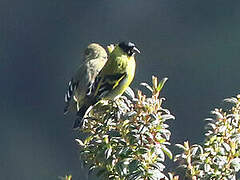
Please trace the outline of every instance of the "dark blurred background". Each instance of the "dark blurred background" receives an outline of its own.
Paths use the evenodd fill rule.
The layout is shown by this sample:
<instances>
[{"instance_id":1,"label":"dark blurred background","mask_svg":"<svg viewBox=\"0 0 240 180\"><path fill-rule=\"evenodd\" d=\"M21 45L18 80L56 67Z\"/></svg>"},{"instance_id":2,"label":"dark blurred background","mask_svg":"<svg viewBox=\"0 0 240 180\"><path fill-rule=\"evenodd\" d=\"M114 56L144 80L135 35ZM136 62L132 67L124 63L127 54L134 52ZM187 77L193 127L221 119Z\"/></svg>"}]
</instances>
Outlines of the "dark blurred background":
<instances>
[{"instance_id":1,"label":"dark blurred background","mask_svg":"<svg viewBox=\"0 0 240 180\"><path fill-rule=\"evenodd\" d=\"M176 116L176 120L169 122L172 130L172 143L180 143L188 139L193 143L198 143L203 140L204 118L208 117L210 110L221 105L223 98L233 96L239 93L240 37L240 1L210 0L130 0L126 1L96 0L85 1L81 0L43 0L39 1L27 0L0 0L0 78L1 86L0 113L1 117L0 134L0 179L7 180L30 180L55 179L71 172L75 180L86 180L85 170L81 169L78 153L78 148L74 141L75 134L71 129L74 116L63 117L64 97L67 82L81 61L82 50L91 42L98 42L104 46L124 40L134 42L142 52L137 58L137 71L132 87L139 88L139 82L151 82L151 76L155 75L161 78L168 76L169 80L163 90L162 95L168 99L164 105Z\"/></svg>"}]
</instances>

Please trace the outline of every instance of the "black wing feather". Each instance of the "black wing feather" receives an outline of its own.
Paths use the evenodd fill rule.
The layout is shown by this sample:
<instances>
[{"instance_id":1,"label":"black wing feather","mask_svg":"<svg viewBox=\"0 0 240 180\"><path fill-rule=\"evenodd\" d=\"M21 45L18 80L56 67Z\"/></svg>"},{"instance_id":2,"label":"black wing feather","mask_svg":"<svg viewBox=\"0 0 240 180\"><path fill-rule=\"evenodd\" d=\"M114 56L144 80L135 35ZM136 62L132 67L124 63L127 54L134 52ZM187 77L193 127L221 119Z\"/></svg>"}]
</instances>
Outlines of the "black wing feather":
<instances>
[{"instance_id":1,"label":"black wing feather","mask_svg":"<svg viewBox=\"0 0 240 180\"><path fill-rule=\"evenodd\" d=\"M74 82L73 78L70 82L69 80L67 92L65 94L65 98L64 96L65 104L64 113L65 115L68 111L69 105L70 105L70 101L72 100L74 92L76 89L78 85L78 83Z\"/></svg>"}]
</instances>

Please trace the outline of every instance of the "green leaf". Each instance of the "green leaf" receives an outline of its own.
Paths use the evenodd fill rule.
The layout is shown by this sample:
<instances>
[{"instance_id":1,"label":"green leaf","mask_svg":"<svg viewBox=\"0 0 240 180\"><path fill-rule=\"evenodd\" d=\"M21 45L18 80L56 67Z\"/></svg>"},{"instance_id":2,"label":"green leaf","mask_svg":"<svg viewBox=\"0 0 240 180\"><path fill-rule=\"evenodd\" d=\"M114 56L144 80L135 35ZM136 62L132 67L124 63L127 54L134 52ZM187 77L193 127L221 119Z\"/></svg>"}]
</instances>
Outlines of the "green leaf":
<instances>
[{"instance_id":1,"label":"green leaf","mask_svg":"<svg viewBox=\"0 0 240 180\"><path fill-rule=\"evenodd\" d=\"M229 153L231 149L230 145L224 142L222 144L225 150Z\"/></svg>"},{"instance_id":2,"label":"green leaf","mask_svg":"<svg viewBox=\"0 0 240 180\"><path fill-rule=\"evenodd\" d=\"M162 149L159 149L155 150L157 155L158 155L157 161L162 162L166 161L165 160L165 155Z\"/></svg>"},{"instance_id":3,"label":"green leaf","mask_svg":"<svg viewBox=\"0 0 240 180\"><path fill-rule=\"evenodd\" d=\"M165 166L161 163L155 163L151 164L152 168L153 166L154 168L160 170L158 171L163 171L165 168Z\"/></svg>"},{"instance_id":4,"label":"green leaf","mask_svg":"<svg viewBox=\"0 0 240 180\"><path fill-rule=\"evenodd\" d=\"M107 160L111 155L112 153L112 148L109 148L105 151L105 156Z\"/></svg>"},{"instance_id":5,"label":"green leaf","mask_svg":"<svg viewBox=\"0 0 240 180\"><path fill-rule=\"evenodd\" d=\"M170 140L171 132L169 130L165 129L161 129L159 132L163 134L166 139L166 140Z\"/></svg>"},{"instance_id":6,"label":"green leaf","mask_svg":"<svg viewBox=\"0 0 240 180\"><path fill-rule=\"evenodd\" d=\"M128 166L130 173L132 173L137 170L140 163L138 160L132 160Z\"/></svg>"},{"instance_id":7,"label":"green leaf","mask_svg":"<svg viewBox=\"0 0 240 180\"><path fill-rule=\"evenodd\" d=\"M144 173L141 169L137 169L139 170L135 171L127 176L127 179L132 180L138 180L142 179L142 177Z\"/></svg>"},{"instance_id":8,"label":"green leaf","mask_svg":"<svg viewBox=\"0 0 240 180\"><path fill-rule=\"evenodd\" d=\"M122 158L127 158L132 154L132 150L128 147L124 147L122 148L118 151L117 156L121 157Z\"/></svg>"},{"instance_id":9,"label":"green leaf","mask_svg":"<svg viewBox=\"0 0 240 180\"><path fill-rule=\"evenodd\" d=\"M75 139L75 140L80 146L84 147L86 145L79 139Z\"/></svg>"},{"instance_id":10,"label":"green leaf","mask_svg":"<svg viewBox=\"0 0 240 180\"><path fill-rule=\"evenodd\" d=\"M144 154L148 152L148 148L146 148L142 147L138 149L137 152L137 153L142 154Z\"/></svg>"},{"instance_id":11,"label":"green leaf","mask_svg":"<svg viewBox=\"0 0 240 180\"><path fill-rule=\"evenodd\" d=\"M125 93L130 99L134 99L135 97L134 91L129 87L125 90L124 94Z\"/></svg>"},{"instance_id":12,"label":"green leaf","mask_svg":"<svg viewBox=\"0 0 240 180\"><path fill-rule=\"evenodd\" d=\"M93 138L93 136L89 136L85 139L84 144L88 144Z\"/></svg>"},{"instance_id":13,"label":"green leaf","mask_svg":"<svg viewBox=\"0 0 240 180\"><path fill-rule=\"evenodd\" d=\"M173 119L174 121L175 117L173 115L169 114L164 114L166 115L162 115L161 118L162 119L165 121L171 119Z\"/></svg>"},{"instance_id":14,"label":"green leaf","mask_svg":"<svg viewBox=\"0 0 240 180\"><path fill-rule=\"evenodd\" d=\"M216 124L214 123L208 123L205 127L206 130L210 129L211 130L216 128Z\"/></svg>"},{"instance_id":15,"label":"green leaf","mask_svg":"<svg viewBox=\"0 0 240 180\"><path fill-rule=\"evenodd\" d=\"M217 116L217 118L222 119L223 119L223 115L219 112L215 110L216 111L211 111L212 114Z\"/></svg>"},{"instance_id":16,"label":"green leaf","mask_svg":"<svg viewBox=\"0 0 240 180\"><path fill-rule=\"evenodd\" d=\"M169 180L173 180L174 175L173 174L173 173L168 172L169 178Z\"/></svg>"},{"instance_id":17,"label":"green leaf","mask_svg":"<svg viewBox=\"0 0 240 180\"><path fill-rule=\"evenodd\" d=\"M115 166L115 168L118 174L121 176L124 174L123 169L124 169L123 164L123 162L118 162Z\"/></svg>"},{"instance_id":18,"label":"green leaf","mask_svg":"<svg viewBox=\"0 0 240 180\"><path fill-rule=\"evenodd\" d=\"M149 170L149 175L147 176L150 176L151 180L168 180L168 179L161 171L157 170Z\"/></svg>"},{"instance_id":19,"label":"green leaf","mask_svg":"<svg viewBox=\"0 0 240 180\"><path fill-rule=\"evenodd\" d=\"M231 98L227 98L222 101L226 102L234 104L237 104L238 103L238 99L233 97Z\"/></svg>"},{"instance_id":20,"label":"green leaf","mask_svg":"<svg viewBox=\"0 0 240 180\"><path fill-rule=\"evenodd\" d=\"M204 170L207 174L211 169L211 166L208 164L204 164Z\"/></svg>"},{"instance_id":21,"label":"green leaf","mask_svg":"<svg viewBox=\"0 0 240 180\"><path fill-rule=\"evenodd\" d=\"M193 155L198 154L203 154L204 151L202 146L197 144L193 144L195 145L192 145L192 153ZM193 151L194 151L194 152L193 153Z\"/></svg>"},{"instance_id":22,"label":"green leaf","mask_svg":"<svg viewBox=\"0 0 240 180\"><path fill-rule=\"evenodd\" d=\"M236 172L238 172L240 169L240 158L234 158L231 162L231 166L233 167Z\"/></svg>"},{"instance_id":23,"label":"green leaf","mask_svg":"<svg viewBox=\"0 0 240 180\"><path fill-rule=\"evenodd\" d=\"M236 142L238 144L240 144L240 134L235 134L231 137L232 139L232 140Z\"/></svg>"},{"instance_id":24,"label":"green leaf","mask_svg":"<svg viewBox=\"0 0 240 180\"><path fill-rule=\"evenodd\" d=\"M97 168L94 164L90 166L89 169L89 173L93 172L93 171Z\"/></svg>"},{"instance_id":25,"label":"green leaf","mask_svg":"<svg viewBox=\"0 0 240 180\"><path fill-rule=\"evenodd\" d=\"M162 79L158 85L157 90L159 92L160 92L164 85L168 79L168 77L167 79L166 77Z\"/></svg>"},{"instance_id":26,"label":"green leaf","mask_svg":"<svg viewBox=\"0 0 240 180\"><path fill-rule=\"evenodd\" d=\"M151 91L152 93L153 91L153 89L146 83L141 83L139 84L145 87Z\"/></svg>"},{"instance_id":27,"label":"green leaf","mask_svg":"<svg viewBox=\"0 0 240 180\"><path fill-rule=\"evenodd\" d=\"M173 158L173 156L171 152L167 147L164 146L161 148L166 155L171 159Z\"/></svg>"}]
</instances>

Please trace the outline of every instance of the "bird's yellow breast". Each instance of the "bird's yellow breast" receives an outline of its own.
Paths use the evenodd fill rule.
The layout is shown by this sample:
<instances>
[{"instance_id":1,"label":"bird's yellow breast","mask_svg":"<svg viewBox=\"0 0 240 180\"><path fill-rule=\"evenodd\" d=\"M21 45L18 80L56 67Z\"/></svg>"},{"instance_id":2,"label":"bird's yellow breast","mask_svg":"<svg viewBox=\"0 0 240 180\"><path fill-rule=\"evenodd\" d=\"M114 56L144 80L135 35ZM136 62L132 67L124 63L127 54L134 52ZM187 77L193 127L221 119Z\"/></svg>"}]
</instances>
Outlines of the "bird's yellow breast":
<instances>
[{"instance_id":1,"label":"bird's yellow breast","mask_svg":"<svg viewBox=\"0 0 240 180\"><path fill-rule=\"evenodd\" d=\"M104 99L116 99L124 93L124 92L131 83L133 79L134 78L136 65L134 57L129 57L125 56L125 57L122 56L115 59L116 60L114 64L112 64L113 72L115 72L117 74L125 74L124 78L122 79L121 80L118 85L104 97Z\"/></svg>"}]
</instances>

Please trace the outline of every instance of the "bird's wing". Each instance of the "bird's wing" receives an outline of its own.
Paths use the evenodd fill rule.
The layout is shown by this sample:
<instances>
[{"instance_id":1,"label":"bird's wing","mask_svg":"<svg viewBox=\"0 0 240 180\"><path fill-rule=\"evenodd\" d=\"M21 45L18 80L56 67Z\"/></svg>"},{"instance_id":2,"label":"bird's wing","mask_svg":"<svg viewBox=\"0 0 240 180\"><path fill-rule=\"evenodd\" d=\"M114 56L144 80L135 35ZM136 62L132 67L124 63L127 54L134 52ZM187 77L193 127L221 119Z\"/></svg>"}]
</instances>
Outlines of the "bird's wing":
<instances>
[{"instance_id":1,"label":"bird's wing","mask_svg":"<svg viewBox=\"0 0 240 180\"><path fill-rule=\"evenodd\" d=\"M69 81L67 91L66 91L64 99L65 99L65 103L64 114L66 114L71 107L72 104L73 108L76 107L76 102L79 103L79 102L83 97L81 96L85 96L86 91L87 91L89 76L87 73L87 68L85 64L82 64L78 69L73 78Z\"/></svg>"},{"instance_id":2,"label":"bird's wing","mask_svg":"<svg viewBox=\"0 0 240 180\"><path fill-rule=\"evenodd\" d=\"M94 98L95 96L98 100L99 99L103 97L108 93L117 87L120 83L126 76L128 74L124 73L117 73L119 74L110 75L106 75L102 77L98 77L94 83L92 87L94 88Z\"/></svg>"},{"instance_id":3,"label":"bird's wing","mask_svg":"<svg viewBox=\"0 0 240 180\"><path fill-rule=\"evenodd\" d=\"M65 104L64 113L65 114L67 113L70 105L70 101L71 102L73 98L74 92L76 89L78 85L79 84L75 81L73 80L75 79L71 79L68 84L68 87L64 97Z\"/></svg>"}]
</instances>

